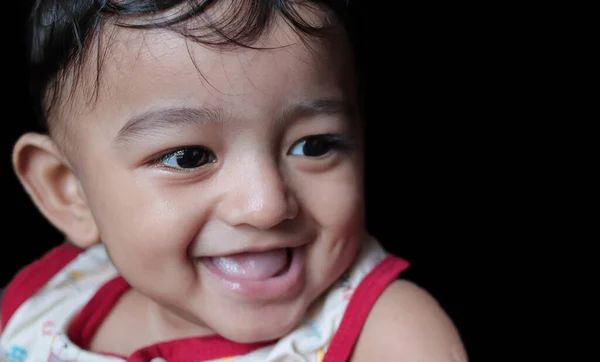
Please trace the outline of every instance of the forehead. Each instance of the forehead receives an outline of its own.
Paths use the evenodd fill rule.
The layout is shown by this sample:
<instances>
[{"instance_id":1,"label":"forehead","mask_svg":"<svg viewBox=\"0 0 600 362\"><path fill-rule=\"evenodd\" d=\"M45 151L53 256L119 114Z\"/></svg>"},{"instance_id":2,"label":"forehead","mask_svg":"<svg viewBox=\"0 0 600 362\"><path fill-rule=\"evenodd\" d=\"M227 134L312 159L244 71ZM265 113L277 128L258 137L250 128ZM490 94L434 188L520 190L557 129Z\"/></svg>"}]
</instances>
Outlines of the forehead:
<instances>
[{"instance_id":1,"label":"forehead","mask_svg":"<svg viewBox=\"0 0 600 362\"><path fill-rule=\"evenodd\" d=\"M264 103L283 96L287 100L316 97L321 93L325 96L332 97L351 88L348 51L346 43L340 39L301 39L294 30L281 21L277 21L254 45L260 49L235 48L231 49L210 48L166 29L142 30L112 27L105 32L101 44L105 44L100 51L92 49L91 53L98 52L100 69L97 95L93 102L88 101L92 87L84 87L95 83L97 64L92 60L82 75L83 92L77 92L70 108L74 111L63 114L68 121L68 134L98 124L116 126L119 120L123 121L158 104L165 104L169 106L207 106L214 105L234 111L242 104L246 115L254 108L264 107Z\"/></svg>"}]
</instances>

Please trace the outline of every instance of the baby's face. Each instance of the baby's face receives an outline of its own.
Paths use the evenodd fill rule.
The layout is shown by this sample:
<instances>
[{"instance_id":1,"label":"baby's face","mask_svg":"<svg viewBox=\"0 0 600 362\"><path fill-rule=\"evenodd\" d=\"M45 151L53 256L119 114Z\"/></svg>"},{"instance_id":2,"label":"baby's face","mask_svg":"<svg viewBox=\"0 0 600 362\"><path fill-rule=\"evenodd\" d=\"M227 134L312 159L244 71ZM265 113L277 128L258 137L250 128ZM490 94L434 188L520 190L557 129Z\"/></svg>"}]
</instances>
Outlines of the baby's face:
<instances>
[{"instance_id":1,"label":"baby's face","mask_svg":"<svg viewBox=\"0 0 600 362\"><path fill-rule=\"evenodd\" d=\"M289 30L270 33L259 46L285 46L275 50L212 50L163 30L151 32L119 30L112 37L111 54L104 58L98 102L92 107L83 96L76 101L77 117L68 121L71 159L111 259L130 285L154 302L161 322L196 335L217 333L240 343L278 338L296 325L311 303L330 286L351 263L364 236L361 143L353 84L340 40L326 46L314 42L310 50Z\"/></svg>"}]
</instances>

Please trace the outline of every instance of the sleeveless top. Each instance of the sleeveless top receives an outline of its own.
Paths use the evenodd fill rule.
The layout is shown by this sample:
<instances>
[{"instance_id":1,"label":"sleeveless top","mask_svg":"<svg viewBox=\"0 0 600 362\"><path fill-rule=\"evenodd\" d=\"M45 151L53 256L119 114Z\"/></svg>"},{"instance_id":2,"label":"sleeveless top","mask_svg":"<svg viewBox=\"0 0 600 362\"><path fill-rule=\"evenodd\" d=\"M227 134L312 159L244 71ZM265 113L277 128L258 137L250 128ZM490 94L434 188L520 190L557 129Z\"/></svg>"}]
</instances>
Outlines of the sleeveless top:
<instances>
[{"instance_id":1,"label":"sleeveless top","mask_svg":"<svg viewBox=\"0 0 600 362\"><path fill-rule=\"evenodd\" d=\"M386 252L375 238L369 236L354 262L338 281L333 285L310 307L301 323L287 335L275 341L256 343L237 343L218 336L207 336L169 341L145 347L128 356L120 356L108 353L94 353L85 350L97 329L123 294L130 288L112 264L102 243L84 250L67 244L56 247L42 257L19 272L6 289L1 309L0 360L11 362L148 362L166 361L171 362L223 361L246 362L343 362L349 359L370 310L379 296L409 265L406 260Z\"/></svg>"}]
</instances>

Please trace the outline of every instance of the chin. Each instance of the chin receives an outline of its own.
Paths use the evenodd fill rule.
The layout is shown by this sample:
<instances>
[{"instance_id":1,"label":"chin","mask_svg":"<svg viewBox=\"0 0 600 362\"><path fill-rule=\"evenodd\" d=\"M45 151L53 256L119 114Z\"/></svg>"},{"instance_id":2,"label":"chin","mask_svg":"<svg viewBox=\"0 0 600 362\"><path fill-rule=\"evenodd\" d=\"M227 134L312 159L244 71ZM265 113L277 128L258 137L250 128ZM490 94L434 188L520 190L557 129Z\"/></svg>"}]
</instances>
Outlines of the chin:
<instances>
[{"instance_id":1,"label":"chin","mask_svg":"<svg viewBox=\"0 0 600 362\"><path fill-rule=\"evenodd\" d=\"M283 337L300 325L304 311L295 315L260 317L263 313L255 312L258 317L240 319L227 326L218 333L225 338L240 343L254 343L265 342L279 339Z\"/></svg>"}]
</instances>

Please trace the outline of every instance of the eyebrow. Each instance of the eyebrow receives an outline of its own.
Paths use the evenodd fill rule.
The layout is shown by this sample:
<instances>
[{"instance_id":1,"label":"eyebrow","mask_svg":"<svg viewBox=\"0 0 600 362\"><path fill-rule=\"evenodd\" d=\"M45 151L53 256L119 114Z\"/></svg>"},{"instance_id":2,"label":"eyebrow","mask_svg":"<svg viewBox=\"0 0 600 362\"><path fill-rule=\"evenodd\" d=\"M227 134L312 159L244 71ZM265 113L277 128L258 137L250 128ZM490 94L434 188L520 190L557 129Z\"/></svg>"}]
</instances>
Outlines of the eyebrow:
<instances>
[{"instance_id":1,"label":"eyebrow","mask_svg":"<svg viewBox=\"0 0 600 362\"><path fill-rule=\"evenodd\" d=\"M221 123L223 118L222 113L218 110L213 110L206 108L172 107L164 108L151 110L132 117L127 122L118 132L113 142L116 144L121 144L136 138L155 133L174 127L179 126L208 124Z\"/></svg>"},{"instance_id":2,"label":"eyebrow","mask_svg":"<svg viewBox=\"0 0 600 362\"><path fill-rule=\"evenodd\" d=\"M220 124L224 122L224 111L220 109L180 107L168 107L148 111L130 118L117 134L114 139L114 144L122 144L132 139L146 135L153 134L171 128L181 126L193 126L211 124ZM341 99L332 98L305 101L294 104L283 111L275 120L277 124L287 123L291 120L306 117L314 116L322 114L343 114L351 116L354 108L347 102Z\"/></svg>"}]
</instances>

